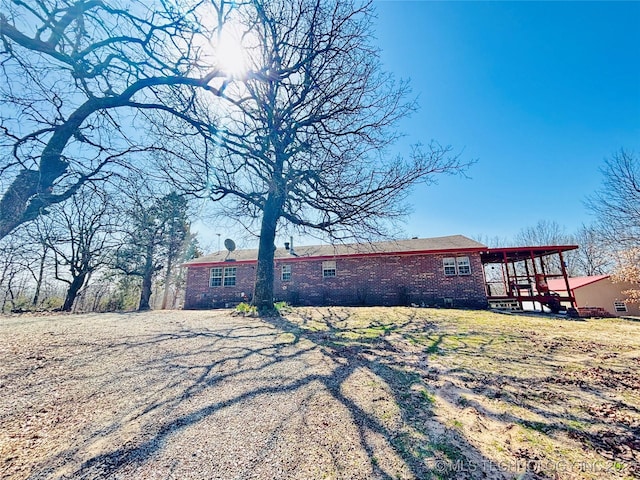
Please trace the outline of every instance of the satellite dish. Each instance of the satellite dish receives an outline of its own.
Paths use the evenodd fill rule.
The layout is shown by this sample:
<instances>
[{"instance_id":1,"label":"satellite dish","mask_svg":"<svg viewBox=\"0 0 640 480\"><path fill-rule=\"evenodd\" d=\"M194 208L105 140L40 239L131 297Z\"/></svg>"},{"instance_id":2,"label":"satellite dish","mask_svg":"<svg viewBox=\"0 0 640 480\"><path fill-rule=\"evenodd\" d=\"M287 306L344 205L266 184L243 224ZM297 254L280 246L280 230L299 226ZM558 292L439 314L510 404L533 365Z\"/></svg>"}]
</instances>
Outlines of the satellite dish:
<instances>
[{"instance_id":1,"label":"satellite dish","mask_svg":"<svg viewBox=\"0 0 640 480\"><path fill-rule=\"evenodd\" d=\"M235 242L231 239L225 239L224 241L224 245L226 249L230 252L233 252L236 248Z\"/></svg>"}]
</instances>

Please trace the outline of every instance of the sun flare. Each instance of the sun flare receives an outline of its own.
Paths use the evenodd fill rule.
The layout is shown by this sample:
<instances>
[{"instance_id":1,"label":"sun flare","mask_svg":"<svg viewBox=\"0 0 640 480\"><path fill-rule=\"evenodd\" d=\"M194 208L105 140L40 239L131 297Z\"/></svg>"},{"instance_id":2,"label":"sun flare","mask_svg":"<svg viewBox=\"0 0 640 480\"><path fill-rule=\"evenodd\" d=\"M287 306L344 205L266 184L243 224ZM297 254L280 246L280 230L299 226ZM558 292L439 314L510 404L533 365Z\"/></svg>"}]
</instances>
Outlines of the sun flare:
<instances>
[{"instance_id":1,"label":"sun flare","mask_svg":"<svg viewBox=\"0 0 640 480\"><path fill-rule=\"evenodd\" d=\"M223 73L228 76L234 78L238 78L244 76L247 71L247 66L246 51L242 45L241 36L233 31L233 29L225 29L219 36L219 40L216 48L215 48L217 64Z\"/></svg>"}]
</instances>

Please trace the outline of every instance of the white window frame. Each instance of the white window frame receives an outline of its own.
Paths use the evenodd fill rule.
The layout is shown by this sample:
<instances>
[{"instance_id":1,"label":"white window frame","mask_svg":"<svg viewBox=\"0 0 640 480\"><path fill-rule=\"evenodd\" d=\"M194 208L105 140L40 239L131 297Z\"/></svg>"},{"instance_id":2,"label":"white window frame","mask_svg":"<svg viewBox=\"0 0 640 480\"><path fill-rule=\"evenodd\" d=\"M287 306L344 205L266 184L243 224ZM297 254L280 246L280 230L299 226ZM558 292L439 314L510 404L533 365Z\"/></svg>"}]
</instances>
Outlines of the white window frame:
<instances>
[{"instance_id":1,"label":"white window frame","mask_svg":"<svg viewBox=\"0 0 640 480\"><path fill-rule=\"evenodd\" d=\"M231 287L236 286L237 267L225 267L224 269L223 282L223 286L226 287Z\"/></svg>"},{"instance_id":2,"label":"white window frame","mask_svg":"<svg viewBox=\"0 0 640 480\"><path fill-rule=\"evenodd\" d=\"M617 313L621 313L628 312L627 305L626 307L626 302L622 301L614 301L613 303L615 312Z\"/></svg>"},{"instance_id":3,"label":"white window frame","mask_svg":"<svg viewBox=\"0 0 640 480\"><path fill-rule=\"evenodd\" d=\"M285 264L281 266L281 280L284 281L290 281L291 279L292 269L290 264Z\"/></svg>"},{"instance_id":4,"label":"white window frame","mask_svg":"<svg viewBox=\"0 0 640 480\"><path fill-rule=\"evenodd\" d=\"M471 275L471 268L470 259L467 255L463 257L456 257L456 263L457 271L458 275Z\"/></svg>"},{"instance_id":5,"label":"white window frame","mask_svg":"<svg viewBox=\"0 0 640 480\"><path fill-rule=\"evenodd\" d=\"M334 260L332 261L323 261L322 264L322 277L325 278L333 278L337 276L336 261Z\"/></svg>"},{"instance_id":6,"label":"white window frame","mask_svg":"<svg viewBox=\"0 0 640 480\"><path fill-rule=\"evenodd\" d=\"M211 288L218 287L222 286L223 282L223 268L221 267L212 267L210 270L210 278L209 285ZM216 280L216 282L213 281Z\"/></svg>"},{"instance_id":7,"label":"white window frame","mask_svg":"<svg viewBox=\"0 0 640 480\"><path fill-rule=\"evenodd\" d=\"M457 267L456 258L454 257L447 257L443 258L443 267L444 275L447 276L453 276L457 275Z\"/></svg>"}]
</instances>

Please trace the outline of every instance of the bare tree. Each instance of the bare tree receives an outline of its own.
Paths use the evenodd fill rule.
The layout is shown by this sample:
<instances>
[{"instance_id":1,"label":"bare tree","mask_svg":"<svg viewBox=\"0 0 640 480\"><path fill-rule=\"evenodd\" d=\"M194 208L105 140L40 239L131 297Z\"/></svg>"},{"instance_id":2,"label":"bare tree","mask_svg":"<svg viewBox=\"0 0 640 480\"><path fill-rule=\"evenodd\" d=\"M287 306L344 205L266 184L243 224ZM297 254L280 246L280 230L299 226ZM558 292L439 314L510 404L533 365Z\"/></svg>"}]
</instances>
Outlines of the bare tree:
<instances>
[{"instance_id":1,"label":"bare tree","mask_svg":"<svg viewBox=\"0 0 640 480\"><path fill-rule=\"evenodd\" d=\"M492 236L480 233L472 236L471 238L476 241L491 248L496 248L501 247L512 246L511 241L506 237L502 237L498 235L494 235Z\"/></svg>"},{"instance_id":2,"label":"bare tree","mask_svg":"<svg viewBox=\"0 0 640 480\"><path fill-rule=\"evenodd\" d=\"M32 278L33 282L29 282L34 289L31 304L32 308L37 308L42 299L42 292L47 276L49 276L52 258L51 249L48 240L48 234L46 225L34 223L22 227L14 231L10 237L6 237L6 246L12 246L12 253L6 255L6 260L15 264L21 272L26 273L28 272Z\"/></svg>"},{"instance_id":3,"label":"bare tree","mask_svg":"<svg viewBox=\"0 0 640 480\"><path fill-rule=\"evenodd\" d=\"M55 257L55 277L68 285L62 311L71 311L78 294L89 281L92 274L112 261L116 245L114 233L115 229L113 221L113 206L109 202L104 192L85 187L63 206L54 209L45 221L51 226L47 230L49 234L47 239ZM67 270L64 274L59 269Z\"/></svg>"},{"instance_id":4,"label":"bare tree","mask_svg":"<svg viewBox=\"0 0 640 480\"><path fill-rule=\"evenodd\" d=\"M541 219L533 226L526 227L520 230L514 239L517 244L524 245L542 246L563 245L573 244L574 240L573 236L567 233L565 227L553 221Z\"/></svg>"},{"instance_id":5,"label":"bare tree","mask_svg":"<svg viewBox=\"0 0 640 480\"><path fill-rule=\"evenodd\" d=\"M251 70L265 73L260 79L241 78L227 83L218 102L198 104L206 112L198 116L203 122L198 132L206 132L207 144L202 146L193 133L182 132L184 158L163 158L165 170L183 186L189 184L193 192L206 193L222 207L227 215L241 219L260 236L254 300L261 313L273 310L273 263L276 233L279 227L289 226L305 232L318 231L337 241L349 238L369 238L384 234L387 221L399 218L406 212L403 201L409 188L418 182L431 180L434 173L459 172L466 166L449 148L433 143L423 148L416 147L409 160L390 155L389 148L400 135L395 129L397 121L412 112L416 105L407 99L408 86L381 70L378 50L371 45L373 11L370 1L362 4L353 1L327 2L320 0L259 0L235 9L230 24L241 25L245 59ZM164 120L158 123L160 133L169 128ZM167 150L179 150L168 144Z\"/></svg>"},{"instance_id":6,"label":"bare tree","mask_svg":"<svg viewBox=\"0 0 640 480\"><path fill-rule=\"evenodd\" d=\"M47 255L48 247L42 245L41 239L34 235L34 229L22 227L0 241L0 290L2 297L1 312L9 305L12 310L25 310L34 308L42 299L46 273L45 268L49 266Z\"/></svg>"},{"instance_id":7,"label":"bare tree","mask_svg":"<svg viewBox=\"0 0 640 480\"><path fill-rule=\"evenodd\" d=\"M591 276L607 274L612 270L613 264L613 253L595 226L590 226L582 225L574 235L575 242L579 245L579 249L574 253L574 263L577 270L581 275Z\"/></svg>"},{"instance_id":8,"label":"bare tree","mask_svg":"<svg viewBox=\"0 0 640 480\"><path fill-rule=\"evenodd\" d=\"M37 307L41 299L41 293L43 284L45 280L45 271L49 254L51 250L48 240L48 236L47 232L37 228L35 239L36 240L35 244L38 249L38 259L35 270L31 265L27 266L33 277L35 282L35 289L32 301L33 307Z\"/></svg>"},{"instance_id":9,"label":"bare tree","mask_svg":"<svg viewBox=\"0 0 640 480\"><path fill-rule=\"evenodd\" d=\"M152 151L157 148L145 138L141 111L157 110L188 123L195 89L215 97L219 92L210 82L223 74L211 51L210 40L224 20L230 5L237 2L197 0L192 1L132 0L123 3L91 0L42 0L35 2L0 0L0 149L0 239L18 226L39 216L51 205L65 201L85 183L101 179L113 165L134 166L141 151Z\"/></svg>"},{"instance_id":10,"label":"bare tree","mask_svg":"<svg viewBox=\"0 0 640 480\"><path fill-rule=\"evenodd\" d=\"M102 179L111 172L137 163L141 150L179 161L166 166L175 181L223 202L227 212L247 218L259 229L260 245L255 298L262 312L272 308L274 239L279 225L290 225L305 231L318 230L335 239L381 235L386 220L398 218L405 212L403 202L408 188L417 182L430 180L433 173L460 171L465 165L447 148L433 143L425 149L416 149L408 161L390 156L388 148L399 136L393 125L413 110L414 104L407 100L408 87L381 71L378 52L371 44L372 8L370 3L294 0L233 2L222 0L127 2L124 7L93 0L45 0L33 3L1 0L0 97L3 106L0 178L4 194L0 200L0 238L20 225L41 215L49 206L69 199L84 183ZM224 34L237 29L245 48L247 71L230 72L219 60ZM164 141L148 140L141 126L153 119Z\"/></svg>"},{"instance_id":11,"label":"bare tree","mask_svg":"<svg viewBox=\"0 0 640 480\"><path fill-rule=\"evenodd\" d=\"M605 161L601 170L603 177L601 188L587 200L587 207L595 214L597 221L596 227L599 241L604 243L615 259L615 265L613 269L613 276L614 280L636 284L638 287L625 292L628 296L629 301L640 302L640 159L637 154L621 149Z\"/></svg>"},{"instance_id":12,"label":"bare tree","mask_svg":"<svg viewBox=\"0 0 640 480\"><path fill-rule=\"evenodd\" d=\"M571 245L577 245L577 240L574 235L567 233L566 228L554 221L546 220L543 219L538 221L535 225L523 228L515 237L514 242L519 245L538 246ZM564 265L569 276L577 276L582 274L578 264L578 250L571 250L563 254ZM558 260L555 256L547 259L548 265L557 271L562 270Z\"/></svg>"},{"instance_id":13,"label":"bare tree","mask_svg":"<svg viewBox=\"0 0 640 480\"><path fill-rule=\"evenodd\" d=\"M598 220L598 230L613 248L634 248L640 246L640 159L634 153L621 149L606 160L601 171L603 176L602 187L587 200L587 206L595 215Z\"/></svg>"},{"instance_id":14,"label":"bare tree","mask_svg":"<svg viewBox=\"0 0 640 480\"><path fill-rule=\"evenodd\" d=\"M14 238L5 238L0 244L0 291L2 295L2 301L0 305L0 314L5 311L9 302L12 309L15 308L16 290L16 281L19 277L22 268L17 260L16 255L19 250L19 246L14 240Z\"/></svg>"}]
</instances>

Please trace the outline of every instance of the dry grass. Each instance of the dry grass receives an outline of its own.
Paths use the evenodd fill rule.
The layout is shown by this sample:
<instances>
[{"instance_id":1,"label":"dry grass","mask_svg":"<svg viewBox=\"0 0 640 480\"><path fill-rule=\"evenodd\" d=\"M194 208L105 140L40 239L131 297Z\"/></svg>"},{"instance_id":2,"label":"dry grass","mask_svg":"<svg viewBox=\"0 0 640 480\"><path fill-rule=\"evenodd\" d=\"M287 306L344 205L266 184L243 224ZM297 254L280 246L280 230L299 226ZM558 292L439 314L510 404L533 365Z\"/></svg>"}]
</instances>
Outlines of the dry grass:
<instances>
[{"instance_id":1,"label":"dry grass","mask_svg":"<svg viewBox=\"0 0 640 480\"><path fill-rule=\"evenodd\" d=\"M538 317L501 315L488 312L395 308L299 308L279 319L233 317L229 311L189 312L153 312L145 314L2 317L0 321L0 477L7 478L302 478L561 478L635 478L640 473L640 323L621 320L570 321Z\"/></svg>"}]
</instances>

